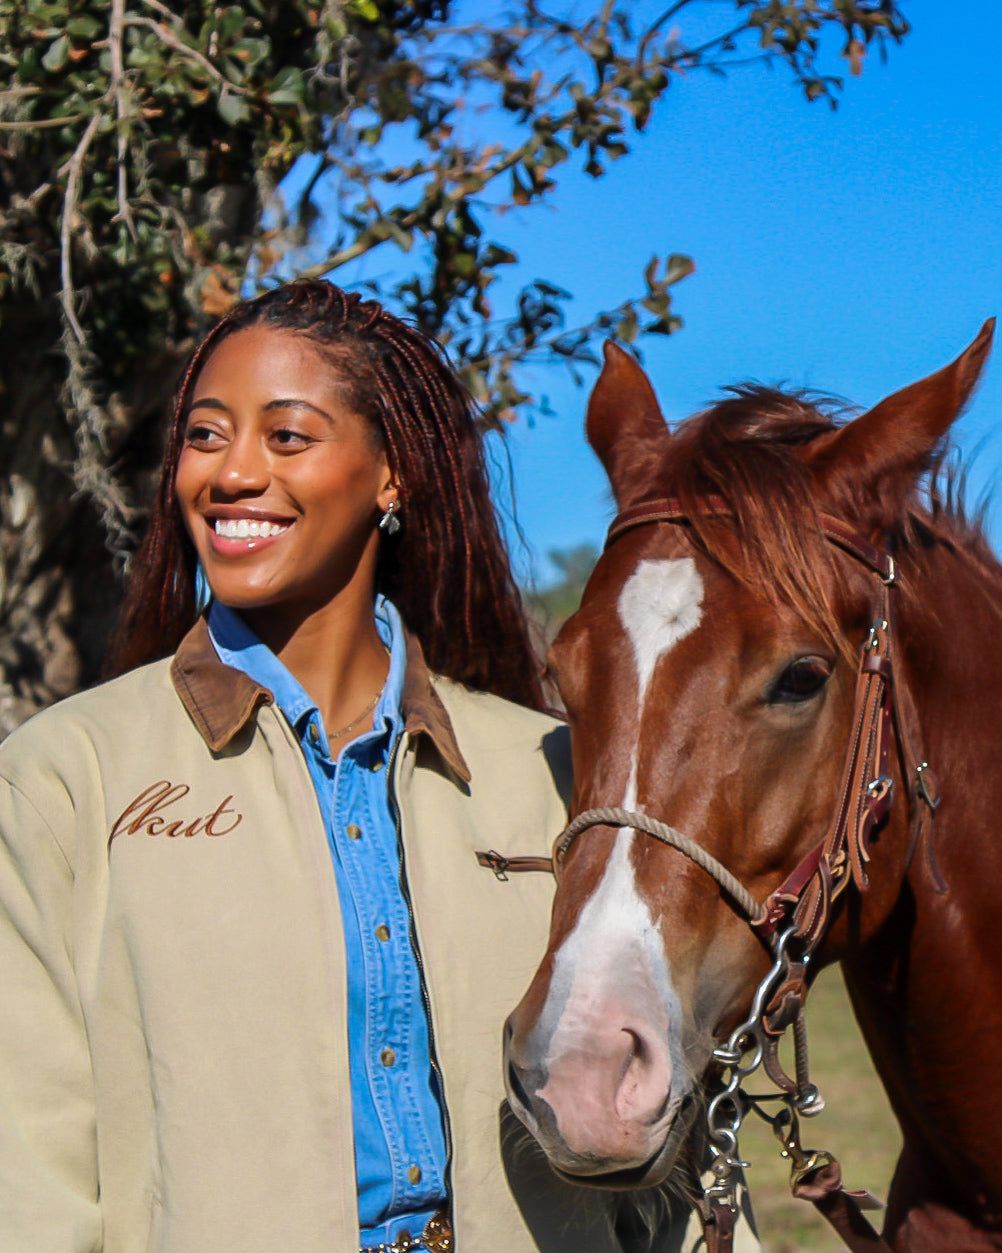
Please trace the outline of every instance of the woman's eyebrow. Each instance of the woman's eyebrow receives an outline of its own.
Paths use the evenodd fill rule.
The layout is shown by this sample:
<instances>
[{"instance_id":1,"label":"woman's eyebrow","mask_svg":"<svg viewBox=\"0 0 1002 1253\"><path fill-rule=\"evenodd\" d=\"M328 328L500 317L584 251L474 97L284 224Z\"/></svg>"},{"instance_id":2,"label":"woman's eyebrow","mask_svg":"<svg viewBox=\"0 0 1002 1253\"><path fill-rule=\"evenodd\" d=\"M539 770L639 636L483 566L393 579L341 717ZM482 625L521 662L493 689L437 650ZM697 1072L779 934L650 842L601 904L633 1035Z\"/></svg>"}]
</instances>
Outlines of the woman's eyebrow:
<instances>
[{"instance_id":1,"label":"woman's eyebrow","mask_svg":"<svg viewBox=\"0 0 1002 1253\"><path fill-rule=\"evenodd\" d=\"M328 412L306 400L302 398L289 397L291 398L277 398L267 403L264 408L266 412L276 410L306 408L317 414L329 423L333 424L334 419Z\"/></svg>"},{"instance_id":2,"label":"woman's eyebrow","mask_svg":"<svg viewBox=\"0 0 1002 1253\"><path fill-rule=\"evenodd\" d=\"M290 398L277 398L267 403L264 407L265 412L306 408L318 415L330 424L334 425L334 419L328 412L306 400L302 398L288 397ZM213 397L201 397L194 400L190 407L190 411L202 407L221 412L228 413L230 408L220 400Z\"/></svg>"}]
</instances>

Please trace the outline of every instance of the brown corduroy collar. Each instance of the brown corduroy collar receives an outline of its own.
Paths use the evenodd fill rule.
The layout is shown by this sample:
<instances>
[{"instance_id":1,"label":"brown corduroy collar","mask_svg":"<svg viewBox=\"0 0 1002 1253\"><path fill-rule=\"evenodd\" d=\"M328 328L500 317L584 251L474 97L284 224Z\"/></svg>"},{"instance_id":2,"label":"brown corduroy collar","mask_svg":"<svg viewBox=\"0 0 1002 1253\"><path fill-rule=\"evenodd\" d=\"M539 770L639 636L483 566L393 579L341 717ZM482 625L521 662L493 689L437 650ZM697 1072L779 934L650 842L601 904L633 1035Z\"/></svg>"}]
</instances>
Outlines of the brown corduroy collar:
<instances>
[{"instance_id":1,"label":"brown corduroy collar","mask_svg":"<svg viewBox=\"0 0 1002 1253\"><path fill-rule=\"evenodd\" d=\"M273 704L273 693L242 672L227 666L220 660L212 643L205 618L200 618L181 642L169 670L177 693L203 738L213 751L220 752L248 722L261 704ZM424 733L430 737L446 765L463 782L470 782L470 773L457 743L449 715L432 685L420 643L412 634L406 633L406 667L402 705L406 731L412 735Z\"/></svg>"}]
</instances>

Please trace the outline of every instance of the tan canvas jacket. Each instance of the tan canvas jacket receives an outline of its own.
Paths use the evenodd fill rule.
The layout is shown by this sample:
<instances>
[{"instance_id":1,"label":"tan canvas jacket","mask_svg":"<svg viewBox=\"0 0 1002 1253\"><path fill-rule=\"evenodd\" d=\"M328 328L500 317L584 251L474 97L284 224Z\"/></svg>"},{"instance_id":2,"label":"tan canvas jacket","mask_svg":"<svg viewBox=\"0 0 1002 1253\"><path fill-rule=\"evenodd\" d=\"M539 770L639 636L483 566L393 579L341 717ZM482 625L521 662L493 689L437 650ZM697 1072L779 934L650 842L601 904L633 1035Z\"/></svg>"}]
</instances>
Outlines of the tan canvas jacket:
<instances>
[{"instance_id":1,"label":"tan canvas jacket","mask_svg":"<svg viewBox=\"0 0 1002 1253\"><path fill-rule=\"evenodd\" d=\"M314 790L296 739L264 689L219 662L201 623L170 662L155 663L38 715L0 746L0 1249L7 1253L349 1253L359 1247L345 1019L345 957L333 867ZM506 883L476 864L475 849L544 854L563 823L567 768L564 730L550 719L429 675L412 645L404 704L407 730L394 762L392 782L451 1133L451 1185L457 1253L617 1253L608 1194L560 1184L509 1125L502 1137L501 1028L543 952L552 884L547 874L512 875Z\"/></svg>"}]
</instances>

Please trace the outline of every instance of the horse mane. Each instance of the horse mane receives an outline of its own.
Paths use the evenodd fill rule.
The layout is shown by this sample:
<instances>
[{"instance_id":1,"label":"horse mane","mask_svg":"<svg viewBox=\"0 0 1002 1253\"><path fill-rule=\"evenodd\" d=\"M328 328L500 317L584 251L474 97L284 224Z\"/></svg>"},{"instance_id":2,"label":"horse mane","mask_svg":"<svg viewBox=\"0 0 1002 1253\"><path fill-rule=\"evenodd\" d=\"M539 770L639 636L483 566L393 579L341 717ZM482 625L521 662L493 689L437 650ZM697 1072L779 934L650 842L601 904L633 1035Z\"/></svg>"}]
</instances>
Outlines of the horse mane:
<instances>
[{"instance_id":1,"label":"horse mane","mask_svg":"<svg viewBox=\"0 0 1002 1253\"><path fill-rule=\"evenodd\" d=\"M838 398L804 390L789 391L747 383L726 389L725 399L683 421L676 429L657 477L658 493L675 496L690 518L689 534L693 543L743 584L792 609L837 652L849 649L839 629L834 599L843 587L830 543L824 538L818 520L819 512L829 512L859 526L861 503L846 486L843 498L818 499L813 473L802 453L814 440L842 425L858 412ZM962 550L977 563L999 568L983 531L984 501L971 519L964 506L965 475L944 443L924 476L905 496L891 534L896 558L900 560L937 542ZM699 514L698 502L709 496L723 499L728 521Z\"/></svg>"}]
</instances>

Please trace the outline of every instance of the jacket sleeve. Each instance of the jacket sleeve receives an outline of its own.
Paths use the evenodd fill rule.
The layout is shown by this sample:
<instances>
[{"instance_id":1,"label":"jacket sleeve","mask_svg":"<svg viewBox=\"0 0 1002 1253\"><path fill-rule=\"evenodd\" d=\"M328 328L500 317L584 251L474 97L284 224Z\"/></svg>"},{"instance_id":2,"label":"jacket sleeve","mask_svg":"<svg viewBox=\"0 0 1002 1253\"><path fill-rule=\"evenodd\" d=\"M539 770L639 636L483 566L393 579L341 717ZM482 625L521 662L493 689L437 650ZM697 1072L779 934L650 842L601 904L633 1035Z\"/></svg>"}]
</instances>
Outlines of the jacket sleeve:
<instances>
[{"instance_id":1,"label":"jacket sleeve","mask_svg":"<svg viewBox=\"0 0 1002 1253\"><path fill-rule=\"evenodd\" d=\"M67 858L38 809L25 794L0 775L0 1249L28 1253L101 1253L102 1229L98 1198L95 1113L90 1058L73 960L73 872Z\"/></svg>"}]
</instances>

